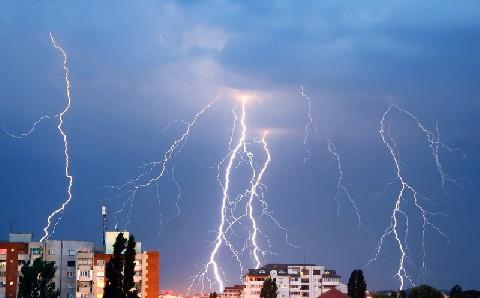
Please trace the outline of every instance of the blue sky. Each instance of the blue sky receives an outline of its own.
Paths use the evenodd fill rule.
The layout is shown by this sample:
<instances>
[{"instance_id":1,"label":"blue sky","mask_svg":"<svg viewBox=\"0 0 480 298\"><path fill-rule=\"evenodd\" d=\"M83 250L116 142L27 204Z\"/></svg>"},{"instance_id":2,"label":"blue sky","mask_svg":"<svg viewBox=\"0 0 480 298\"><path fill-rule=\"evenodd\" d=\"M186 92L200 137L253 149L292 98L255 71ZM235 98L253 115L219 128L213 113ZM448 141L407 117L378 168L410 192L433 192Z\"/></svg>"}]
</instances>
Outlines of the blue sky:
<instances>
[{"instance_id":1,"label":"blue sky","mask_svg":"<svg viewBox=\"0 0 480 298\"><path fill-rule=\"evenodd\" d=\"M263 262L303 262L305 253L307 261L326 265L347 278L353 268L364 268L368 284L374 289L398 287L397 272L399 251L389 237L376 263L363 267L373 255L379 238L387 226L399 184L384 188L394 177L393 163L378 133L381 116L389 104L396 104L416 114L430 130L438 123L442 142L463 149L467 157L441 149L440 155L445 170L462 183L463 189L448 183L444 192L429 147L413 121L397 112L387 121L410 182L432 200L424 203L429 209L446 215L434 217L434 221L450 238L450 242L429 229L426 238L428 273L421 275L420 224L418 213L406 202L410 218L410 257L407 266L415 283L426 282L445 289L459 283L465 288L479 288L476 268L480 267L478 217L479 150L478 131L480 60L480 8L477 1L383 1L278 1L273 3L253 1L87 1L68 3L61 1L5 1L0 4L0 30L2 66L0 73L0 123L12 132L25 131L39 116L57 114L66 103L61 56L49 44L50 31L68 54L72 89L72 108L64 119L70 143L71 171L74 177L73 197L55 234L57 238L101 240L100 205L107 204L112 212L119 209L123 201L101 186L121 184L140 173L142 164L159 159L185 127L177 123L164 133L163 128L176 119L190 120L197 111L218 94L223 98L200 119L182 152L174 160L176 179L182 187L181 216L175 217L176 187L166 178L159 183L164 222L160 225L155 187L137 193L129 228L147 248L161 250L161 287L184 290L193 274L207 261L218 224L221 193L215 166L225 155L232 126L234 100L229 90L238 89L257 94L258 100L248 105L248 123L253 137L266 127L274 133L268 138L273 161L263 180L268 187L265 197L276 217L289 232L290 239L302 248L295 249L285 244L283 231L264 218L260 222L262 229L270 234L273 254L266 255ZM0 218L3 235L7 235L10 217L16 219L15 230L32 231L39 237L49 213L64 200L66 186L62 141L56 129L56 120L44 121L31 136L20 140L0 135L0 199L4 215ZM341 157L345 183L357 203L367 230L356 228L355 212L343 196L339 216L334 198L338 173L325 138L332 138ZM312 99L312 114L317 129L308 141L312 158L304 165L304 127L307 120L305 103L299 92L301 84ZM239 268L226 250L218 257L230 283L238 283ZM234 180L237 193L248 180L247 172L240 166ZM126 224L125 215L120 215L119 226ZM252 267L247 254L244 265Z\"/></svg>"}]
</instances>

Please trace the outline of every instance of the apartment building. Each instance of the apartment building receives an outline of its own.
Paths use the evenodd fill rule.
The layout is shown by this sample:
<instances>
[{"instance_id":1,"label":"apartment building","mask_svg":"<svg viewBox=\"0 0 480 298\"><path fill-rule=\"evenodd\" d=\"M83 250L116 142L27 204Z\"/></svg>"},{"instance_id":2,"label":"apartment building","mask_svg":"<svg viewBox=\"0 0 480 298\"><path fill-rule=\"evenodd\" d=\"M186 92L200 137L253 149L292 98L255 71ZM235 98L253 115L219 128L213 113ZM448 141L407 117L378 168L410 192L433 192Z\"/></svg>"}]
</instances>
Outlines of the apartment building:
<instances>
[{"instance_id":1,"label":"apartment building","mask_svg":"<svg viewBox=\"0 0 480 298\"><path fill-rule=\"evenodd\" d=\"M244 285L233 285L235 286L225 287L225 288L223 292L218 295L221 298L244 298L244 291L246 286Z\"/></svg>"},{"instance_id":2,"label":"apartment building","mask_svg":"<svg viewBox=\"0 0 480 298\"><path fill-rule=\"evenodd\" d=\"M259 298L261 289L266 278L271 277L275 279L278 289L278 298L301 298L305 297L316 298L331 289L336 288L342 291L346 291L346 286L340 282L340 276L336 274L336 270L329 270L322 266L311 264L269 264L257 269L249 269L248 273L244 275L244 283L245 287L243 294L243 298Z\"/></svg>"},{"instance_id":3,"label":"apartment building","mask_svg":"<svg viewBox=\"0 0 480 298\"><path fill-rule=\"evenodd\" d=\"M106 284L105 273L106 263L110 260L111 254L104 251L95 251L93 242L83 241L47 240L43 242L32 242L32 234L27 233L17 234L11 233L8 241L0 242L0 298L13 298L17 297L19 277L21 273L21 267L28 262L33 262L36 258L41 258L46 261L55 263L56 269L56 274L54 281L61 294L60 298L103 298L103 290ZM134 280L135 286L143 298L158 297L159 285L159 251L141 251L139 241L136 248L135 271ZM107 246L111 245L119 232L106 232Z\"/></svg>"}]
</instances>

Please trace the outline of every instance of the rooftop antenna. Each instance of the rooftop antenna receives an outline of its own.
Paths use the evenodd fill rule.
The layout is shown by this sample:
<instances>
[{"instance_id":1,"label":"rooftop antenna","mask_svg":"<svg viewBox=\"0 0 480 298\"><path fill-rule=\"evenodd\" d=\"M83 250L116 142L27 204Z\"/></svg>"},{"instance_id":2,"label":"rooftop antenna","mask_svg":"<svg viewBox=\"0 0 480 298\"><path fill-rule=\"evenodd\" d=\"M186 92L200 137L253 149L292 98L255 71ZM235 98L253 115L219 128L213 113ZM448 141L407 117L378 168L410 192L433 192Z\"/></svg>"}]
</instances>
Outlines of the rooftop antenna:
<instances>
[{"instance_id":1,"label":"rooftop antenna","mask_svg":"<svg viewBox=\"0 0 480 298\"><path fill-rule=\"evenodd\" d=\"M107 208L106 206L102 206L101 210L102 214L103 234L102 232L102 243L105 248L106 245L106 241L105 236L107 228Z\"/></svg>"},{"instance_id":2,"label":"rooftop antenna","mask_svg":"<svg viewBox=\"0 0 480 298\"><path fill-rule=\"evenodd\" d=\"M13 233L14 226L16 223L16 219L12 217L10 219L10 233Z\"/></svg>"}]
</instances>

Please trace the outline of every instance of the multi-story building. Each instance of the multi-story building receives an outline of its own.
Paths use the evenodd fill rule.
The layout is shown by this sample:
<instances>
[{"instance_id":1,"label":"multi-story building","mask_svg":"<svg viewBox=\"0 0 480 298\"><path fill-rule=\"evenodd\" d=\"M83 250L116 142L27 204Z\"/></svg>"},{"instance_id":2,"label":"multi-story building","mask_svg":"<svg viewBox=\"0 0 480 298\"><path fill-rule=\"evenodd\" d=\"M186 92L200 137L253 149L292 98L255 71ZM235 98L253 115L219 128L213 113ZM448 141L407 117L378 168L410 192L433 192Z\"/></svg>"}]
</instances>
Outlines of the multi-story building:
<instances>
[{"instance_id":1,"label":"multi-story building","mask_svg":"<svg viewBox=\"0 0 480 298\"><path fill-rule=\"evenodd\" d=\"M140 297L148 298L153 297L158 298L159 288L159 251L145 251L143 252L137 252L135 259L134 276L134 281L135 287L141 295ZM102 298L103 296L105 286L107 282L105 275L105 267L111 257L111 254L95 253L93 257L92 275L93 279L93 297L98 298Z\"/></svg>"},{"instance_id":2,"label":"multi-story building","mask_svg":"<svg viewBox=\"0 0 480 298\"><path fill-rule=\"evenodd\" d=\"M336 274L336 270L329 270L324 267L313 264L269 264L257 269L250 269L244 277L245 290L243 292L243 298L259 298L261 289L266 278L271 277L275 279L278 289L278 298L297 298L304 297L315 298L333 288L341 290L345 289L344 285L340 282L340 276Z\"/></svg>"},{"instance_id":3,"label":"multi-story building","mask_svg":"<svg viewBox=\"0 0 480 298\"><path fill-rule=\"evenodd\" d=\"M17 296L19 277L19 273L21 269L22 264L26 263L28 259L28 244L20 242L0 242L0 298L14 298Z\"/></svg>"},{"instance_id":4,"label":"multi-story building","mask_svg":"<svg viewBox=\"0 0 480 298\"><path fill-rule=\"evenodd\" d=\"M21 267L28 262L33 262L36 258L41 258L46 261L55 263L56 273L54 280L56 286L61 292L61 298L103 298L103 290L106 284L105 273L105 266L110 259L111 255L104 252L95 251L93 242L81 241L47 240L43 242L32 242L32 234L10 234L9 242L0 242L0 298L13 298L17 297L19 277L21 273ZM134 279L135 285L142 297L158 297L159 283L159 251L141 251L139 242L136 248L135 271ZM114 240L119 232L107 232L106 238ZM108 246L114 244L107 241Z\"/></svg>"},{"instance_id":5,"label":"multi-story building","mask_svg":"<svg viewBox=\"0 0 480 298\"><path fill-rule=\"evenodd\" d=\"M49 240L42 242L32 242L32 234L28 233L17 234L11 232L8 242L0 242L0 269L5 266L5 287L2 287L2 280L0 277L0 298L4 297L8 298L12 297L16 297L18 289L18 278L20 274L22 265L28 262L33 262L36 258L41 258L46 261L55 263L56 268L56 272L54 280L56 287L61 290L61 298L74 298L76 295L76 260L77 252L93 252L93 243L86 241L69 241Z\"/></svg>"},{"instance_id":6,"label":"multi-story building","mask_svg":"<svg viewBox=\"0 0 480 298\"><path fill-rule=\"evenodd\" d=\"M225 287L224 291L218 295L221 298L244 298L244 291L246 286L244 285L236 285L229 287Z\"/></svg>"}]
</instances>

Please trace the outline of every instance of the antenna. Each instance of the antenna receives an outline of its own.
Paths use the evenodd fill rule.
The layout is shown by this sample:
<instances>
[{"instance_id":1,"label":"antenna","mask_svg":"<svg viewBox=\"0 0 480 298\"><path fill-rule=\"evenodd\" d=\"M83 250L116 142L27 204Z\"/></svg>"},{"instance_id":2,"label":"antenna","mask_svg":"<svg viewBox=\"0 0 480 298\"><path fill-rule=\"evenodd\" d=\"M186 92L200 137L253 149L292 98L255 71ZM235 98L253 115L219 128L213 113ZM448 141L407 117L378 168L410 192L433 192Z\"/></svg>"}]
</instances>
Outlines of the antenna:
<instances>
[{"instance_id":1,"label":"antenna","mask_svg":"<svg viewBox=\"0 0 480 298\"><path fill-rule=\"evenodd\" d=\"M10 219L10 233L13 233L14 226L16 223L16 219L12 217Z\"/></svg>"},{"instance_id":2,"label":"antenna","mask_svg":"<svg viewBox=\"0 0 480 298\"><path fill-rule=\"evenodd\" d=\"M102 206L101 210L102 214L103 234L102 232L102 243L104 247L106 244L105 233L106 235L107 225L107 208L106 206Z\"/></svg>"}]
</instances>

